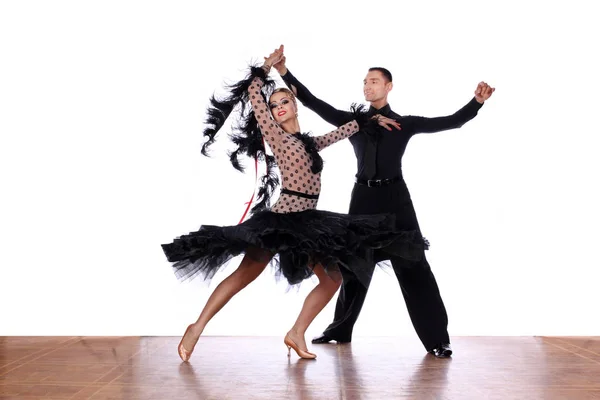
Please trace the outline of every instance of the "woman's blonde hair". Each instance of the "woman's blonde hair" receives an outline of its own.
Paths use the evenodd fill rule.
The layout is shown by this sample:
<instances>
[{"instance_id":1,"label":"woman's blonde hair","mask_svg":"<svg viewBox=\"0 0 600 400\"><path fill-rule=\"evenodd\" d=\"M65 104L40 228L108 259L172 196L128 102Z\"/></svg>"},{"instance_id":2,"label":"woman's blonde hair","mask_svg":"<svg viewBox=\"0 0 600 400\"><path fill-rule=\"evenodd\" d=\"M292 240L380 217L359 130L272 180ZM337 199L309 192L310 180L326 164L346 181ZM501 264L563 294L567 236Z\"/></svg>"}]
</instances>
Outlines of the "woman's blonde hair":
<instances>
[{"instance_id":1,"label":"woman's blonde hair","mask_svg":"<svg viewBox=\"0 0 600 400\"><path fill-rule=\"evenodd\" d=\"M272 92L272 93L269 98L269 102L270 102L270 98L276 93L282 92L288 95L288 98L289 96L297 107L296 97L292 91L287 88L281 87L276 89Z\"/></svg>"}]
</instances>

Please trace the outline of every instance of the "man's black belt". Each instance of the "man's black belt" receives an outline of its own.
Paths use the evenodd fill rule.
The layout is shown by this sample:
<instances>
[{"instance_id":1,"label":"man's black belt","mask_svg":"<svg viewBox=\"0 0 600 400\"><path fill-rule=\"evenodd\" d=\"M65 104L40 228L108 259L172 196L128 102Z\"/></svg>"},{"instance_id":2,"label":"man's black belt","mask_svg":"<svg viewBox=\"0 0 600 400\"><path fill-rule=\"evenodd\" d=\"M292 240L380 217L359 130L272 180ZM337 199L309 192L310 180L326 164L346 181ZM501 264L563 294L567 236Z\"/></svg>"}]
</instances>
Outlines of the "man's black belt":
<instances>
[{"instance_id":1,"label":"man's black belt","mask_svg":"<svg viewBox=\"0 0 600 400\"><path fill-rule=\"evenodd\" d=\"M381 179L367 180L356 178L356 183L370 187L373 187L386 186L400 181L400 177L394 177L396 178L385 179Z\"/></svg>"}]
</instances>

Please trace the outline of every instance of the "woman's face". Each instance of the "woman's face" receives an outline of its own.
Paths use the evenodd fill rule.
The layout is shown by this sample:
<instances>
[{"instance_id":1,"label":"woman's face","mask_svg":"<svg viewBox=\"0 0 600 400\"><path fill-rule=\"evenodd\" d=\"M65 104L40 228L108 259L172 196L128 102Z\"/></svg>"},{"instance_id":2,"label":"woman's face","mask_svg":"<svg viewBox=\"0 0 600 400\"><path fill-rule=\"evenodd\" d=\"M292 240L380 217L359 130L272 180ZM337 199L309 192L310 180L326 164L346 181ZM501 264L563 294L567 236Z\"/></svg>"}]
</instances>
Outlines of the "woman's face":
<instances>
[{"instance_id":1,"label":"woman's face","mask_svg":"<svg viewBox=\"0 0 600 400\"><path fill-rule=\"evenodd\" d=\"M269 103L269 107L273 116L274 120L280 125L285 122L291 119L295 119L297 111L296 105L294 101L287 92L275 92L270 98Z\"/></svg>"}]
</instances>

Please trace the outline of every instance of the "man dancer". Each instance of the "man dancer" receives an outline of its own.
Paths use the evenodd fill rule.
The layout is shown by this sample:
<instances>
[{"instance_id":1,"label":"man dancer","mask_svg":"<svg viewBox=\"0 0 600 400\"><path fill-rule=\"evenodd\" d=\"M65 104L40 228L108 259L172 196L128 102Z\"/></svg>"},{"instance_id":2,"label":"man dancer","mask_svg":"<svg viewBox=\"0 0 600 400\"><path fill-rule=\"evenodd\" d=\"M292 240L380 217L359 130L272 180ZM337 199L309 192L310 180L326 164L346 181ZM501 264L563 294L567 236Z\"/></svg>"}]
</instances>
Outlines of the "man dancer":
<instances>
[{"instance_id":1,"label":"man dancer","mask_svg":"<svg viewBox=\"0 0 600 400\"><path fill-rule=\"evenodd\" d=\"M490 98L495 89L483 82L478 83L474 98L456 113L445 117L429 118L414 116L402 116L392 111L387 99L388 93L393 89L392 75L386 68L370 68L364 80L364 97L370 104L369 114L387 123L387 130L379 126L374 135L360 132L349 139L356 155L358 169L349 209L349 214L395 213L399 228L420 231L416 215L409 192L402 176L401 160L409 140L414 134L436 132L458 128L475 117L485 101ZM448 317L434 276L424 254L421 261L413 262L397 257L383 250L377 257L379 261L389 259L399 282L413 326L427 351L440 358L450 357L452 353L447 327ZM364 302L368 288L359 283L354 277L344 273L342 287L337 300L334 320L321 335L313 339L312 343L328 343L334 340L339 343L351 342L353 328ZM346 111L338 110L316 97L292 75L286 66L284 57L275 67L288 87L294 92L302 103L332 125L340 126L352 119L353 115Z\"/></svg>"}]
</instances>

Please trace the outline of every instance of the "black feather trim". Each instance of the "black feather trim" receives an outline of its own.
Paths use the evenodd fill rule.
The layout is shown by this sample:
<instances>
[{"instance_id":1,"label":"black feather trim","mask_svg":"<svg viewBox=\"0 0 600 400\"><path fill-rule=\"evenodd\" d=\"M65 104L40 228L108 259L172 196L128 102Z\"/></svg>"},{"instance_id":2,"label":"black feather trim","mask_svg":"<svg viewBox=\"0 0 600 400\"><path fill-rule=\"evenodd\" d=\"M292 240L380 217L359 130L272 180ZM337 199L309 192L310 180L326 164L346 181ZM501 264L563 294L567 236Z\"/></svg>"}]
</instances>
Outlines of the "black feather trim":
<instances>
[{"instance_id":1,"label":"black feather trim","mask_svg":"<svg viewBox=\"0 0 600 400\"><path fill-rule=\"evenodd\" d=\"M294 136L302 142L307 152L312 158L311 172L315 174L320 173L323 168L323 160L318 151L316 143L313 137L308 134L304 133L296 133L292 136Z\"/></svg>"},{"instance_id":2,"label":"black feather trim","mask_svg":"<svg viewBox=\"0 0 600 400\"><path fill-rule=\"evenodd\" d=\"M261 94L265 103L275 87L275 82L269 78L262 68L255 66L250 66L250 71L246 78L234 84L227 86L229 93L227 97L219 101L213 96L211 100L211 107L209 107L206 122L209 126L205 129L203 134L207 139L202 148L202 154L207 155L208 148L215 140L216 133L222 128L226 120L236 107L240 108L241 120L234 128L230 138L237 148L229 153L230 161L233 167L244 173L244 168L239 159L239 155L245 155L256 160L265 161L267 172L260 178L261 184L258 190L256 204L251 210L252 213L270 208L270 200L274 191L279 184L279 178L277 172L275 158L271 155L266 154L262 135L250 103L248 91L255 77L261 78L264 83Z\"/></svg>"},{"instance_id":3,"label":"black feather trim","mask_svg":"<svg viewBox=\"0 0 600 400\"><path fill-rule=\"evenodd\" d=\"M365 106L363 104L359 104L353 103L351 106L351 112L359 126L360 130L366 133L370 136L377 134L377 130L378 125L377 121L369 116Z\"/></svg>"},{"instance_id":4,"label":"black feather trim","mask_svg":"<svg viewBox=\"0 0 600 400\"><path fill-rule=\"evenodd\" d=\"M252 213L265 210L270 208L270 200L274 191L279 184L280 183L277 171L275 158L271 155L266 155L265 160L267 167L267 172L261 179L261 185L258 191L256 204L251 210Z\"/></svg>"},{"instance_id":5,"label":"black feather trim","mask_svg":"<svg viewBox=\"0 0 600 400\"><path fill-rule=\"evenodd\" d=\"M265 71L261 67L251 66L250 71L246 78L236 83L227 86L229 93L224 99L218 99L213 95L210 100L211 105L207 110L208 115L205 122L208 125L202 133L207 139L203 145L201 151L203 155L208 156L208 148L216 141L215 137L218 132L223 126L226 120L237 105L241 106L242 113L250 108L249 103L248 89L255 77L260 77L265 83L263 89L271 92L275 84L273 80L267 78Z\"/></svg>"}]
</instances>

